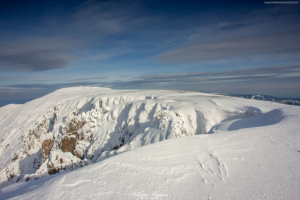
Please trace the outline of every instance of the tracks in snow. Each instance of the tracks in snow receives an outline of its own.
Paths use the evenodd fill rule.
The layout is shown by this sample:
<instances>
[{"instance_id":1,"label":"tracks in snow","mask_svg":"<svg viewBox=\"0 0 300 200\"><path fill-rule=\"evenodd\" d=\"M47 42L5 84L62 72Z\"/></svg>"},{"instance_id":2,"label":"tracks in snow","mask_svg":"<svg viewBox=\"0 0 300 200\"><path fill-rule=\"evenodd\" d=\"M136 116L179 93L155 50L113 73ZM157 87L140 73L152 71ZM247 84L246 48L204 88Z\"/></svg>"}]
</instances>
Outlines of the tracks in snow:
<instances>
[{"instance_id":1,"label":"tracks in snow","mask_svg":"<svg viewBox=\"0 0 300 200\"><path fill-rule=\"evenodd\" d=\"M225 181L225 180L228 175L228 173L225 165L215 154L208 152L205 152L198 154L196 157L200 167L200 176L204 183L208 183L209 180L212 180L212 177L218 177L221 181Z\"/></svg>"}]
</instances>

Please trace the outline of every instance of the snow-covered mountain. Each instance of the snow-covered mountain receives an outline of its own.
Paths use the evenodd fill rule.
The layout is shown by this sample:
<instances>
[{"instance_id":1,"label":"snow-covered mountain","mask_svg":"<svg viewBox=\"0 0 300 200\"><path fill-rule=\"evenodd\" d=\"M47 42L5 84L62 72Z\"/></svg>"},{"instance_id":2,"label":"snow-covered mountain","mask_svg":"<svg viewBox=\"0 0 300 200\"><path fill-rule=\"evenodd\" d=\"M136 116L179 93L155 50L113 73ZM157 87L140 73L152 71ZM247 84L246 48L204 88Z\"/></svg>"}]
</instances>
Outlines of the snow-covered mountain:
<instances>
[{"instance_id":1,"label":"snow-covered mountain","mask_svg":"<svg viewBox=\"0 0 300 200\"><path fill-rule=\"evenodd\" d=\"M297 199L300 192L299 186L300 174L300 127L299 108L275 103L195 92L167 91L114 90L105 88L85 87L76 87L58 90L45 96L22 105L10 105L0 108L0 182L2 188L0 194L2 198L49 199L76 199L80 198L125 199L240 199L274 198Z\"/></svg>"}]
</instances>

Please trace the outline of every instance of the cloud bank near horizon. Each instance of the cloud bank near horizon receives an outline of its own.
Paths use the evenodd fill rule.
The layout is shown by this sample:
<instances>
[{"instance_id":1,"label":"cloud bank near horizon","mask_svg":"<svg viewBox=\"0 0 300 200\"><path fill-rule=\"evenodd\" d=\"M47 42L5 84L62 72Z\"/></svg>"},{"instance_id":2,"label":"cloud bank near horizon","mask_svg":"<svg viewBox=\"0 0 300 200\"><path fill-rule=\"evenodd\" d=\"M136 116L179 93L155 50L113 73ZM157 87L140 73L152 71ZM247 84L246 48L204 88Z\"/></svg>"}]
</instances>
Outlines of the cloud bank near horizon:
<instances>
[{"instance_id":1,"label":"cloud bank near horizon","mask_svg":"<svg viewBox=\"0 0 300 200\"><path fill-rule=\"evenodd\" d=\"M144 75L135 77L130 80L122 80L109 82L103 77L99 77L89 81L90 80L78 79L70 80L66 83L59 83L49 84L45 83L33 84L16 84L10 85L5 89L0 90L0 97L8 96L13 93L16 99L19 98L27 91L33 95L36 94L45 94L61 88L79 86L86 86L109 87L115 89L161 89L184 90L190 89L191 90L209 90L212 92L224 92L244 94L258 94L255 90L259 91L260 94L266 94L281 97L287 96L285 92L280 95L275 94L277 88L283 89L287 92L294 91L295 96L288 96L291 97L297 97L298 92L300 76L300 66L277 66L275 67L263 67L250 69L226 71L208 72L173 73Z\"/></svg>"}]
</instances>

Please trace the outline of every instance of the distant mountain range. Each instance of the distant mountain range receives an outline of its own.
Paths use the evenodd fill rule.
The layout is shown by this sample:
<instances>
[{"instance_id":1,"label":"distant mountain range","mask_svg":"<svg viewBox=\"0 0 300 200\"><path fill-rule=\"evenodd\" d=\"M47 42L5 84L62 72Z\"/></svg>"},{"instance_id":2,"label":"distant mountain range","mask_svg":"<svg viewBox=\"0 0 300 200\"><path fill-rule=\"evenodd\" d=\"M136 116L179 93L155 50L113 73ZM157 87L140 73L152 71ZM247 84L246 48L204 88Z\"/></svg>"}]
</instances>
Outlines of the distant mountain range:
<instances>
[{"instance_id":1,"label":"distant mountain range","mask_svg":"<svg viewBox=\"0 0 300 200\"><path fill-rule=\"evenodd\" d=\"M253 99L265 101L269 101L274 102L291 105L300 106L300 98L294 98L280 97L276 97L268 95L250 94L238 94L220 93L212 93L214 94L237 97L249 99ZM209 93L211 92L206 91L202 91L202 92Z\"/></svg>"}]
</instances>

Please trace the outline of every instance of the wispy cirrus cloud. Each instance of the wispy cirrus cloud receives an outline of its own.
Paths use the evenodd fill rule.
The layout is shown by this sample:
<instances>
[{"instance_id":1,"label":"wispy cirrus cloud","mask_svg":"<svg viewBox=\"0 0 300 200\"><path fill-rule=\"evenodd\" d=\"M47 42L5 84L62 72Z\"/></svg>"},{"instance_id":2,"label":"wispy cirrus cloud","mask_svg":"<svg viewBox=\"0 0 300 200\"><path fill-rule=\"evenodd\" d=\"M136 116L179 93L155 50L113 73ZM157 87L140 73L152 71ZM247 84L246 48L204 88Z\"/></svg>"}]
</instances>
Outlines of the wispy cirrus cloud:
<instances>
[{"instance_id":1,"label":"wispy cirrus cloud","mask_svg":"<svg viewBox=\"0 0 300 200\"><path fill-rule=\"evenodd\" d=\"M5 86L8 88L22 89L33 90L37 90L48 89L53 90L65 87L82 86L105 86L109 85L115 88L133 88L148 89L152 87L156 89L156 86L162 86L162 84L166 86L171 86L175 88L184 84L218 83L241 82L247 82L271 80L287 79L300 78L300 66L276 66L274 67L264 67L241 70L222 71L212 72L201 72L179 73L174 73L156 74L140 76L133 77L131 80L105 81L104 77L99 77L99 80L97 82L97 77L92 81L75 81L80 79L74 79L72 82L71 80L65 83L47 84L15 84Z\"/></svg>"},{"instance_id":2,"label":"wispy cirrus cloud","mask_svg":"<svg viewBox=\"0 0 300 200\"><path fill-rule=\"evenodd\" d=\"M260 94L271 95L281 97L299 97L300 95L299 91L300 83L300 66L278 66L274 67L265 67L241 70L222 71L212 72L201 72L179 73L157 74L148 75L136 77L135 80L115 82L111 84L114 88L121 89L128 89L132 88L139 89L163 89L188 90L186 89L195 90L208 90L214 92L221 92L237 94Z\"/></svg>"},{"instance_id":3,"label":"wispy cirrus cloud","mask_svg":"<svg viewBox=\"0 0 300 200\"><path fill-rule=\"evenodd\" d=\"M103 77L93 77L96 79L88 79L84 80L78 79L70 80L63 82L49 83L13 84L4 86L0 91L0 100L7 100L11 99L20 100L19 103L23 99L27 100L36 98L61 88L70 87L86 86L109 87L116 89L165 89L186 90L187 88L193 90L209 90L215 92L222 92L246 94L267 94L280 97L299 97L300 77L300 66L276 66L274 67L263 67L250 69L212 72L171 73L146 75L133 77L129 79L124 79L112 81L108 81Z\"/></svg>"},{"instance_id":4,"label":"wispy cirrus cloud","mask_svg":"<svg viewBox=\"0 0 300 200\"><path fill-rule=\"evenodd\" d=\"M4 70L15 71L44 71L48 70L64 68L68 66L72 59L72 56L67 52L73 50L71 49L78 45L78 42L69 39L59 38L38 38L36 39L29 39L25 41L12 42L2 43L0 45L0 69Z\"/></svg>"},{"instance_id":5,"label":"wispy cirrus cloud","mask_svg":"<svg viewBox=\"0 0 300 200\"><path fill-rule=\"evenodd\" d=\"M22 88L23 89L35 91L33 90L49 90L53 91L57 89L68 87L72 87L87 86L103 86L103 82L89 81L76 81L74 82L63 83L47 84L17 84L9 85L8 87L13 89L14 88L17 90Z\"/></svg>"},{"instance_id":6,"label":"wispy cirrus cloud","mask_svg":"<svg viewBox=\"0 0 300 200\"><path fill-rule=\"evenodd\" d=\"M14 42L0 42L0 69L8 71L28 71L26 72L44 71L69 67L72 62L76 62L81 58L86 61L91 61L114 57L123 54L128 51L129 47L120 42L124 38L114 38L114 35L123 34L131 35L130 31L135 29L149 19L143 12L138 2L133 0L131 5L127 2L109 1L110 2L87 1L78 5L67 13L60 13L57 17L49 13L41 19L36 22L39 26L34 26L30 24L26 24L30 37L25 34L19 35L17 40L14 38L9 40ZM10 28L1 32L6 38L10 38ZM38 36L43 34L43 37Z\"/></svg>"},{"instance_id":7,"label":"wispy cirrus cloud","mask_svg":"<svg viewBox=\"0 0 300 200\"><path fill-rule=\"evenodd\" d=\"M137 1L105 1L101 2L95 1L87 1L76 8L74 13L71 14L66 22L66 29L79 32L80 33L85 33L89 36L93 35L98 37L101 36L123 32L131 27L135 26L144 22L148 19L143 12L142 5Z\"/></svg>"},{"instance_id":8,"label":"wispy cirrus cloud","mask_svg":"<svg viewBox=\"0 0 300 200\"><path fill-rule=\"evenodd\" d=\"M146 84L150 84L154 85L163 83L168 84L174 85L187 84L200 84L206 82L235 82L256 81L268 79L293 78L300 78L300 66L276 66L274 67L263 67L250 69L240 70L223 71L211 72L201 72L179 73L156 74L150 75L140 76L136 77L136 80L123 82L114 83L114 85L120 85L118 86L127 85Z\"/></svg>"},{"instance_id":9,"label":"wispy cirrus cloud","mask_svg":"<svg viewBox=\"0 0 300 200\"><path fill-rule=\"evenodd\" d=\"M184 62L203 61L207 61L215 59L232 59L238 57L242 57L246 59L252 58L256 56L275 55L281 55L300 54L300 33L283 33L285 34L267 35L263 35L243 37L229 38L218 40L183 48L167 52L157 57L157 59L165 62L172 63Z\"/></svg>"}]
</instances>

